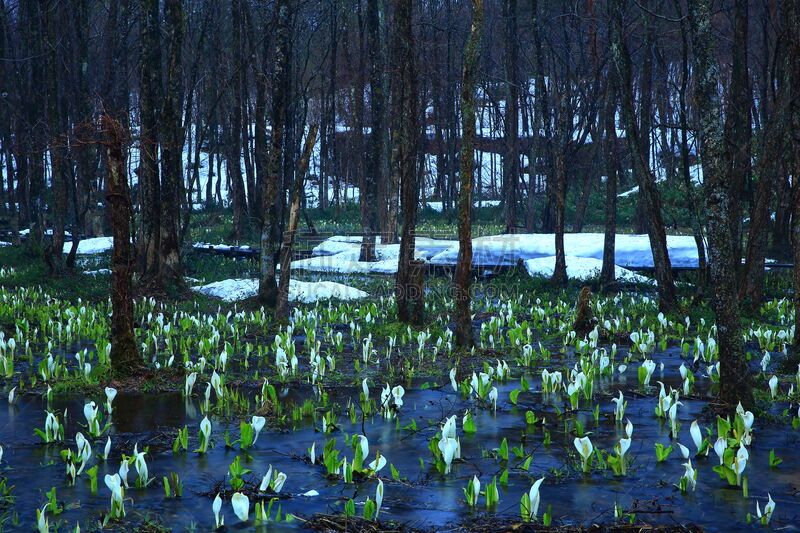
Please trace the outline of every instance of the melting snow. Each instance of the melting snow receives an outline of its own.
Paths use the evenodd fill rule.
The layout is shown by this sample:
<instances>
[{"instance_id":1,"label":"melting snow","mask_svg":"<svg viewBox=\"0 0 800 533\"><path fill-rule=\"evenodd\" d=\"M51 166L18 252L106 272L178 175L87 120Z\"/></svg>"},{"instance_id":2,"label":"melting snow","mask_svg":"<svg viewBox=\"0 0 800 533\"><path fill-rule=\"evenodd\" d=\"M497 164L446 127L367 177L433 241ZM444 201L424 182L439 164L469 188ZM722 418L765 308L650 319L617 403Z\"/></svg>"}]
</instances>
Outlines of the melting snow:
<instances>
[{"instance_id":1,"label":"melting snow","mask_svg":"<svg viewBox=\"0 0 800 533\"><path fill-rule=\"evenodd\" d=\"M352 300L367 297L368 293L349 286L329 281L307 282L290 279L289 296L290 301L305 303L310 303L333 298L344 300ZM255 296L258 290L258 280L252 279L227 279L222 281L212 283L205 285L191 287L194 291L229 302L241 300Z\"/></svg>"},{"instance_id":2,"label":"melting snow","mask_svg":"<svg viewBox=\"0 0 800 533\"><path fill-rule=\"evenodd\" d=\"M602 260L593 258L566 256L566 261L568 278L584 281L598 277L602 268ZM526 260L524 264L529 275L536 276L551 277L555 268L555 256L549 256ZM653 280L647 277L615 265L615 277L618 281L622 281L653 284Z\"/></svg>"}]
</instances>

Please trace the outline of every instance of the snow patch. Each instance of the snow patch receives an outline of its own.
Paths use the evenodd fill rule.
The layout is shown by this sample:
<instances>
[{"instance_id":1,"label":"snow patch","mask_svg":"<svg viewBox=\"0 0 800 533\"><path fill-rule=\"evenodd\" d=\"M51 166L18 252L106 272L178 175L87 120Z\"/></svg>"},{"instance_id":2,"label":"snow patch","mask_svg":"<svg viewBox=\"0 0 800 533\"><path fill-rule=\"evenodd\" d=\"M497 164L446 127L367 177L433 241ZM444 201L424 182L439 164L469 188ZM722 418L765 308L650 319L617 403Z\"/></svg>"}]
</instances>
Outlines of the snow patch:
<instances>
[{"instance_id":1,"label":"snow patch","mask_svg":"<svg viewBox=\"0 0 800 533\"><path fill-rule=\"evenodd\" d=\"M504 234L473 239L473 266L514 266L519 261L555 255L555 243L553 234ZM653 261L648 235L617 234L616 239L615 252L615 264L627 268L636 267L653 268ZM603 259L604 233L569 233L564 235L565 251L566 256ZM667 246L672 266L678 267L697 267L698 257L694 236L667 236ZM458 244L456 243L447 250L431 257L430 262L435 265L450 266L457 264Z\"/></svg>"},{"instance_id":2,"label":"snow patch","mask_svg":"<svg viewBox=\"0 0 800 533\"><path fill-rule=\"evenodd\" d=\"M351 300L367 297L368 293L349 286L329 281L307 282L291 279L289 289L289 300L294 302L309 303L330 299ZM227 302L234 302L255 296L258 291L259 281L254 279L227 279L222 281L212 283L205 285L192 287L192 290L205 295L221 299Z\"/></svg>"},{"instance_id":3,"label":"snow patch","mask_svg":"<svg viewBox=\"0 0 800 533\"><path fill-rule=\"evenodd\" d=\"M113 248L113 237L95 237L81 240L78 245L77 254L82 255L92 255L107 252ZM72 242L65 242L63 249L63 253L68 254L72 248Z\"/></svg>"},{"instance_id":4,"label":"snow patch","mask_svg":"<svg viewBox=\"0 0 800 533\"><path fill-rule=\"evenodd\" d=\"M602 269L602 260L584 257L566 256L566 261L568 278L583 281L598 278ZM534 276L551 277L555 269L555 256L547 256L524 261L525 267L529 275ZM615 265L615 278L619 281L653 284L653 280L624 268Z\"/></svg>"}]
</instances>

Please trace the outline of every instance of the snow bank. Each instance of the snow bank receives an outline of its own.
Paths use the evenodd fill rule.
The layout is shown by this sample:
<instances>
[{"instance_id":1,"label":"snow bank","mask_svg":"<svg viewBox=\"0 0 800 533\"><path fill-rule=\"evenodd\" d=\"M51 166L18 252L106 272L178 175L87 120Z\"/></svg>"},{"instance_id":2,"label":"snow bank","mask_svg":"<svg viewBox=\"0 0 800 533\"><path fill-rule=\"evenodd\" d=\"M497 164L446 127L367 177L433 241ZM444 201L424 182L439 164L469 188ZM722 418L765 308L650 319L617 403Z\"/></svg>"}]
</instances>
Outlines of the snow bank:
<instances>
[{"instance_id":1,"label":"snow bank","mask_svg":"<svg viewBox=\"0 0 800 533\"><path fill-rule=\"evenodd\" d=\"M568 278L584 281L599 277L600 272L602 268L602 260L600 259L570 256L566 256L566 261ZM535 276L552 277L555 267L555 256L548 256L524 261L525 268L530 276ZM653 280L624 268L615 265L615 277L619 281L653 284Z\"/></svg>"},{"instance_id":2,"label":"snow bank","mask_svg":"<svg viewBox=\"0 0 800 533\"><path fill-rule=\"evenodd\" d=\"M4 241L0 241L0 247L11 246L11 243L9 242Z\"/></svg>"},{"instance_id":3,"label":"snow bank","mask_svg":"<svg viewBox=\"0 0 800 533\"><path fill-rule=\"evenodd\" d=\"M397 270L400 250L400 244L376 244L375 250L377 262L363 262L359 261L362 236L332 236L315 247L312 252L312 258L292 261L292 269L299 270L345 274L396 274ZM434 239L426 237L417 237L415 241L415 259L426 260L456 245L458 241Z\"/></svg>"},{"instance_id":4,"label":"snow bank","mask_svg":"<svg viewBox=\"0 0 800 533\"><path fill-rule=\"evenodd\" d=\"M513 266L519 261L555 255L554 234L510 234L481 237L473 240L473 266ZM615 265L626 267L653 267L653 262L648 235L624 235L616 235ZM564 234L566 255L576 257L602 259L603 253L604 235L600 233ZM695 267L698 263L696 244L692 236L667 236L668 250L673 267ZM459 246L455 244L448 249L431 257L430 262L435 265L451 266L456 264Z\"/></svg>"},{"instance_id":5,"label":"snow bank","mask_svg":"<svg viewBox=\"0 0 800 533\"><path fill-rule=\"evenodd\" d=\"M82 255L92 255L107 252L113 248L113 237L95 237L81 240L78 245L77 254ZM64 244L63 253L69 253L72 247L72 242L68 242Z\"/></svg>"},{"instance_id":6,"label":"snow bank","mask_svg":"<svg viewBox=\"0 0 800 533\"><path fill-rule=\"evenodd\" d=\"M289 290L289 300L304 303L311 303L334 298L342 300L352 300L367 297L368 293L349 286L329 281L307 282L291 279ZM255 296L258 290L258 280L250 279L228 279L204 285L191 287L194 291L229 302L241 300Z\"/></svg>"},{"instance_id":7,"label":"snow bank","mask_svg":"<svg viewBox=\"0 0 800 533\"><path fill-rule=\"evenodd\" d=\"M312 249L312 256L318 256L335 255L344 252L360 251L362 236L349 236L337 235L328 238ZM415 242L415 253L419 258L427 259L456 245L457 241L451 240L435 239L427 237L416 237ZM397 259L399 255L399 244L384 245L380 244L380 238L376 238L376 255L380 260L387 259Z\"/></svg>"}]
</instances>

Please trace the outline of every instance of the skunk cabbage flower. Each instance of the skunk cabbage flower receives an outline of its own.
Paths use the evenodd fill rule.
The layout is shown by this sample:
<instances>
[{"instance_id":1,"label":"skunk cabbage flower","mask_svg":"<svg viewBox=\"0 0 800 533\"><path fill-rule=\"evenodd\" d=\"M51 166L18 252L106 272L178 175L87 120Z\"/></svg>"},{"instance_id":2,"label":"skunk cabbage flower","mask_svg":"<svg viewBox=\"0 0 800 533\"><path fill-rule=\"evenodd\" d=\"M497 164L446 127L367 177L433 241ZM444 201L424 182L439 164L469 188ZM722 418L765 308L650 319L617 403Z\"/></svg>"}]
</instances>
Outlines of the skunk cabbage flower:
<instances>
[{"instance_id":1,"label":"skunk cabbage flower","mask_svg":"<svg viewBox=\"0 0 800 533\"><path fill-rule=\"evenodd\" d=\"M622 391L619 391L619 396L610 400L616 404L615 409L615 417L616 421L620 422L624 416L626 405Z\"/></svg>"},{"instance_id":2,"label":"skunk cabbage flower","mask_svg":"<svg viewBox=\"0 0 800 533\"><path fill-rule=\"evenodd\" d=\"M582 438L575 437L574 441L574 445L580 455L582 460L583 468L584 472L588 471L588 462L594 450L593 445L591 441L587 435Z\"/></svg>"},{"instance_id":3,"label":"skunk cabbage flower","mask_svg":"<svg viewBox=\"0 0 800 533\"><path fill-rule=\"evenodd\" d=\"M451 385L454 391L458 392L459 388L456 379L456 369L455 367L450 370L449 374Z\"/></svg>"},{"instance_id":4,"label":"skunk cabbage flower","mask_svg":"<svg viewBox=\"0 0 800 533\"><path fill-rule=\"evenodd\" d=\"M232 495L231 502L234 512L239 519L244 522L248 521L249 517L249 498L244 494L237 492Z\"/></svg>"},{"instance_id":5,"label":"skunk cabbage flower","mask_svg":"<svg viewBox=\"0 0 800 533\"><path fill-rule=\"evenodd\" d=\"M727 441L725 437L720 437L715 443L713 447L715 452L718 456L720 461L720 465L724 464L723 463L723 459L724 453L727 447Z\"/></svg>"},{"instance_id":6,"label":"skunk cabbage flower","mask_svg":"<svg viewBox=\"0 0 800 533\"><path fill-rule=\"evenodd\" d=\"M698 454L701 452L703 445L703 439L701 431L698 424L697 420L692 422L690 429L690 433L692 438Z\"/></svg>"},{"instance_id":7,"label":"skunk cabbage flower","mask_svg":"<svg viewBox=\"0 0 800 533\"><path fill-rule=\"evenodd\" d=\"M693 467L690 458L687 463L683 463L685 471L682 478L686 480L686 486L692 490L690 491L694 491L696 486L696 472Z\"/></svg>"},{"instance_id":8,"label":"skunk cabbage flower","mask_svg":"<svg viewBox=\"0 0 800 533\"><path fill-rule=\"evenodd\" d=\"M129 487L127 478L129 470L129 464L127 460L123 460L120 465L119 472L119 476L125 488Z\"/></svg>"},{"instance_id":9,"label":"skunk cabbage flower","mask_svg":"<svg viewBox=\"0 0 800 533\"><path fill-rule=\"evenodd\" d=\"M362 390L365 402L369 400L369 395L370 393L366 378L365 377L362 381Z\"/></svg>"},{"instance_id":10,"label":"skunk cabbage flower","mask_svg":"<svg viewBox=\"0 0 800 533\"><path fill-rule=\"evenodd\" d=\"M273 491L277 493L280 492L288 476L282 472L278 472L272 484Z\"/></svg>"},{"instance_id":11,"label":"skunk cabbage flower","mask_svg":"<svg viewBox=\"0 0 800 533\"><path fill-rule=\"evenodd\" d=\"M272 465L270 465L268 471L263 477L261 483L259 487L259 492L265 492L269 487L272 480L272 476L273 470Z\"/></svg>"},{"instance_id":12,"label":"skunk cabbage flower","mask_svg":"<svg viewBox=\"0 0 800 533\"><path fill-rule=\"evenodd\" d=\"M212 375L211 380L211 384L215 391L219 400L223 397L223 390L221 382L221 378L219 374L215 370Z\"/></svg>"},{"instance_id":13,"label":"skunk cabbage flower","mask_svg":"<svg viewBox=\"0 0 800 533\"><path fill-rule=\"evenodd\" d=\"M540 486L544 480L544 476L538 480L534 482L529 491L530 507L530 514L533 518L538 516L538 510L540 502L540 491L539 493Z\"/></svg>"},{"instance_id":14,"label":"skunk cabbage flower","mask_svg":"<svg viewBox=\"0 0 800 533\"><path fill-rule=\"evenodd\" d=\"M188 397L191 395L192 391L197 379L197 372L193 372L186 376L185 380L184 391L184 395Z\"/></svg>"},{"instance_id":15,"label":"skunk cabbage flower","mask_svg":"<svg viewBox=\"0 0 800 533\"><path fill-rule=\"evenodd\" d=\"M498 390L496 387L491 387L493 388L489 391L488 398L489 400L492 404L495 411L497 410Z\"/></svg>"},{"instance_id":16,"label":"skunk cabbage flower","mask_svg":"<svg viewBox=\"0 0 800 533\"><path fill-rule=\"evenodd\" d=\"M763 515L758 501L757 502L757 517L761 520L764 525L768 524L774 511L775 507L775 503L772 499L770 494L768 492L768 503L765 505Z\"/></svg>"},{"instance_id":17,"label":"skunk cabbage flower","mask_svg":"<svg viewBox=\"0 0 800 533\"><path fill-rule=\"evenodd\" d=\"M215 520L215 528L218 529L224 525L224 517L220 517L220 514L222 506L222 500L219 494L217 494L213 502L212 506L212 510L214 514Z\"/></svg>"},{"instance_id":18,"label":"skunk cabbage flower","mask_svg":"<svg viewBox=\"0 0 800 533\"><path fill-rule=\"evenodd\" d=\"M393 388L391 392L392 394L395 406L399 409L403 404L403 398L405 391L402 386L398 385Z\"/></svg>"},{"instance_id":19,"label":"skunk cabbage flower","mask_svg":"<svg viewBox=\"0 0 800 533\"><path fill-rule=\"evenodd\" d=\"M771 396L773 400L776 398L778 390L778 379L774 374L770 379L768 383Z\"/></svg>"},{"instance_id":20,"label":"skunk cabbage flower","mask_svg":"<svg viewBox=\"0 0 800 533\"><path fill-rule=\"evenodd\" d=\"M684 459L688 459L690 454L690 451L687 447L680 443L677 443L677 447L678 446L682 456Z\"/></svg>"},{"instance_id":21,"label":"skunk cabbage flower","mask_svg":"<svg viewBox=\"0 0 800 533\"><path fill-rule=\"evenodd\" d=\"M200 431L201 439L200 452L204 454L207 450L210 442L210 437L212 429L211 423L207 417L204 417L200 424Z\"/></svg>"},{"instance_id":22,"label":"skunk cabbage flower","mask_svg":"<svg viewBox=\"0 0 800 533\"><path fill-rule=\"evenodd\" d=\"M117 394L117 389L110 387L106 387L105 392L107 400L106 404L106 408L109 415L113 412L112 404Z\"/></svg>"},{"instance_id":23,"label":"skunk cabbage flower","mask_svg":"<svg viewBox=\"0 0 800 533\"><path fill-rule=\"evenodd\" d=\"M255 444L262 429L264 428L266 421L265 417L261 416L253 416L251 420L251 425L255 433L253 441L253 444Z\"/></svg>"},{"instance_id":24,"label":"skunk cabbage flower","mask_svg":"<svg viewBox=\"0 0 800 533\"><path fill-rule=\"evenodd\" d=\"M456 438L456 419L455 414L447 419L442 427L442 438Z\"/></svg>"},{"instance_id":25,"label":"skunk cabbage flower","mask_svg":"<svg viewBox=\"0 0 800 533\"><path fill-rule=\"evenodd\" d=\"M368 467L375 472L379 471L386 466L387 462L386 458L378 452L376 459L369 463Z\"/></svg>"},{"instance_id":26,"label":"skunk cabbage flower","mask_svg":"<svg viewBox=\"0 0 800 533\"><path fill-rule=\"evenodd\" d=\"M381 508L383 499L384 491L384 486L383 482L379 478L378 485L376 489L375 499L376 505L375 519L377 519Z\"/></svg>"},{"instance_id":27,"label":"skunk cabbage flower","mask_svg":"<svg viewBox=\"0 0 800 533\"><path fill-rule=\"evenodd\" d=\"M439 441L438 446L442 454L446 466L444 474L447 474L451 472L451 468L452 462L456 455L456 452L459 446L456 439L448 438L443 438Z\"/></svg>"}]
</instances>

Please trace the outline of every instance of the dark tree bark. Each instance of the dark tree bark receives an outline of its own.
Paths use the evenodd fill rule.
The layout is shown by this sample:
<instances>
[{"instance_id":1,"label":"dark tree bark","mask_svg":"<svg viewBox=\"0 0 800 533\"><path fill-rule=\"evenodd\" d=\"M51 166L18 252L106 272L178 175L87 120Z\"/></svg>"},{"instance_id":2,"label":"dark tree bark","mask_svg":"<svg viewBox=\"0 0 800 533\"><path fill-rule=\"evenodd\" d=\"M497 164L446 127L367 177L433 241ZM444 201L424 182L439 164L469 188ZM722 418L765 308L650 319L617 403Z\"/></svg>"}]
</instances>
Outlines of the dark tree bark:
<instances>
[{"instance_id":1,"label":"dark tree bark","mask_svg":"<svg viewBox=\"0 0 800 533\"><path fill-rule=\"evenodd\" d=\"M403 222L395 294L399 321L406 323L421 324L424 316L424 306L412 305L420 302L411 291L417 290L411 283L415 246L415 230L419 197L419 185L417 171L418 144L419 134L417 100L417 78L415 66L414 41L412 26L412 0L392 0L394 23L392 34L392 80L391 119L392 151L391 171L394 176L393 181L400 183L402 190L402 202Z\"/></svg>"},{"instance_id":2,"label":"dark tree bark","mask_svg":"<svg viewBox=\"0 0 800 533\"><path fill-rule=\"evenodd\" d=\"M181 188L183 181L183 167L182 154L184 143L184 130L182 122L183 92L183 83L182 54L184 35L184 14L182 0L166 0L164 4L166 28L166 37L165 44L168 51L166 78L167 85L160 125L161 129L162 176L161 187L161 204L167 208L163 210L161 219L160 256L162 280L182 283L179 232L178 234L181 202Z\"/></svg>"},{"instance_id":3,"label":"dark tree bark","mask_svg":"<svg viewBox=\"0 0 800 533\"><path fill-rule=\"evenodd\" d=\"M261 239L259 301L267 307L274 308L277 302L276 263L280 242L278 213L275 205L280 187L284 145L284 135L289 78L289 19L290 15L289 0L278 0L276 8L276 22L274 38L272 85L273 90L272 99L271 122L272 127L267 178L263 185L262 202L262 210L264 214L264 221L262 225Z\"/></svg>"},{"instance_id":4,"label":"dark tree bark","mask_svg":"<svg viewBox=\"0 0 800 533\"><path fill-rule=\"evenodd\" d=\"M720 359L720 399L730 407L741 401L746 407L753 404L752 385L743 347L736 283L736 271L733 254L733 234L730 221L732 184L727 175L727 168L723 114L718 91L719 68L715 54L709 0L696 0L689 3L689 15L692 27L693 63L696 78L695 97L699 120L699 143L706 191L706 206L710 259L710 280L713 290L712 307L715 312Z\"/></svg>"},{"instance_id":5,"label":"dark tree bark","mask_svg":"<svg viewBox=\"0 0 800 533\"><path fill-rule=\"evenodd\" d=\"M698 253L698 270L696 300L701 299L705 293L707 284L708 272L708 266L706 256L705 233L702 225L700 201L691 178L690 171L689 125L688 92L690 71L689 60L689 29L686 20L682 18L680 23L681 31L681 80L679 92L680 148L681 174L682 182L685 188L691 211L690 216L692 230ZM676 11L680 12L679 0L675 0L676 4Z\"/></svg>"},{"instance_id":6,"label":"dark tree bark","mask_svg":"<svg viewBox=\"0 0 800 533\"><path fill-rule=\"evenodd\" d=\"M131 281L132 273L132 255L130 241L131 203L123 150L123 144L126 136L121 124L107 115L103 115L102 120L106 158L108 192L106 198L111 215L113 236L111 301L112 305L111 344L111 361L113 373L118 377L128 376L142 369L144 365L140 356L134 334L133 306Z\"/></svg>"},{"instance_id":7,"label":"dark tree bark","mask_svg":"<svg viewBox=\"0 0 800 533\"><path fill-rule=\"evenodd\" d=\"M543 143L546 147L552 146L553 140L551 114L551 107L549 101L547 86L545 82L545 72L544 55L541 36L541 14L539 10L539 0L532 0L531 8L532 14L533 49L535 100L539 122L533 128L539 138L538 131L540 126L544 136ZM556 181L552 158L552 150L546 150L548 163L546 167L546 203L542 215L541 231L545 233L553 232L555 228L555 219L553 211L555 200Z\"/></svg>"},{"instance_id":8,"label":"dark tree bark","mask_svg":"<svg viewBox=\"0 0 800 533\"><path fill-rule=\"evenodd\" d=\"M790 58L795 58L790 62L789 73L791 100L790 113L791 129L794 133L791 139L791 146L793 157L789 162L794 176L800 176L800 136L796 133L800 131L800 60L800 4L800 0L786 0L785 7L789 41L788 50ZM793 285L794 289L793 302L796 310L800 308L800 180L794 180L792 194L791 239L792 239L794 267L793 272ZM794 356L796 360L800 351L800 335L795 335ZM800 313L795 312L794 324L796 331L800 331Z\"/></svg>"},{"instance_id":9,"label":"dark tree bark","mask_svg":"<svg viewBox=\"0 0 800 533\"><path fill-rule=\"evenodd\" d=\"M289 210L287 227L284 232L280 260L281 269L275 316L280 320L284 321L288 320L290 311L289 302L289 292L292 252L300 216L301 200L304 194L305 177L308 170L309 163L316 140L319 127L313 123L309 128L301 158L299 159L292 189L292 198Z\"/></svg>"},{"instance_id":10,"label":"dark tree bark","mask_svg":"<svg viewBox=\"0 0 800 533\"><path fill-rule=\"evenodd\" d=\"M731 228L733 239L734 260L738 270L741 254L742 208L741 196L750 173L751 161L751 124L750 103L752 99L750 88L748 65L748 19L749 15L748 0L735 0L733 38L737 44L731 48L732 58L728 108L736 111L726 113L726 132L729 167L729 178L731 182Z\"/></svg>"},{"instance_id":11,"label":"dark tree bark","mask_svg":"<svg viewBox=\"0 0 800 533\"><path fill-rule=\"evenodd\" d=\"M365 178L365 190L361 190L362 220L362 243L359 261L376 261L375 248L376 235L379 231L378 218L378 210L380 201L386 198L380 198L378 187L384 177L384 164L385 142L384 133L385 125L382 46L380 31L380 0L367 0L366 22L368 39L371 125L369 152L367 158L368 166Z\"/></svg>"},{"instance_id":12,"label":"dark tree bark","mask_svg":"<svg viewBox=\"0 0 800 533\"><path fill-rule=\"evenodd\" d=\"M161 283L161 223L163 210L161 203L161 186L158 163L159 131L159 115L162 99L162 73L160 51L160 16L158 0L142 0L140 81L139 107L140 113L140 162L138 175L140 187L141 218L139 246L139 259L142 283L158 287Z\"/></svg>"},{"instance_id":13,"label":"dark tree bark","mask_svg":"<svg viewBox=\"0 0 800 533\"><path fill-rule=\"evenodd\" d=\"M610 0L612 12L612 31L611 35L612 57L615 66L620 97L622 115L626 128L634 170L639 182L639 193L648 216L648 233L654 265L659 297L659 306L662 311L672 311L678 307L678 303L673 274L667 248L667 241L661 206L660 196L649 168L648 162L639 145L640 134L635 118L633 107L634 98L631 79L631 59L623 40L623 10L621 0Z\"/></svg>"},{"instance_id":14,"label":"dark tree bark","mask_svg":"<svg viewBox=\"0 0 800 533\"><path fill-rule=\"evenodd\" d=\"M570 128L567 121L566 102L567 96L563 93L558 96L559 105L557 133L553 136L552 149L553 172L555 180L554 197L555 247L556 252L554 270L551 281L554 286L565 286L568 280L567 276L564 239L565 225L565 206L567 179L566 170L566 147Z\"/></svg>"},{"instance_id":15,"label":"dark tree bark","mask_svg":"<svg viewBox=\"0 0 800 533\"><path fill-rule=\"evenodd\" d=\"M233 236L237 239L243 238L249 226L248 221L248 209L244 181L241 168L242 148L242 111L243 107L242 94L242 86L245 68L243 61L242 12L241 0L231 0L231 21L233 32L232 38L233 42L233 86L229 93L231 97L230 107L230 124L228 129L227 172L230 185L233 215Z\"/></svg>"},{"instance_id":16,"label":"dark tree bark","mask_svg":"<svg viewBox=\"0 0 800 533\"><path fill-rule=\"evenodd\" d=\"M471 227L472 190L474 170L474 149L476 133L475 119L477 74L480 58L481 35L483 20L483 0L472 0L472 19L470 31L465 47L462 80L461 98L462 134L460 161L460 182L458 210L459 214L459 249L453 289L456 329L455 335L456 345L462 348L470 348L473 344L473 333L471 311L471 275L472 253Z\"/></svg>"},{"instance_id":17,"label":"dark tree bark","mask_svg":"<svg viewBox=\"0 0 800 533\"><path fill-rule=\"evenodd\" d=\"M617 146L616 121L617 102L616 93L616 86L613 76L609 76L604 109L602 114L604 123L605 135L603 140L604 156L607 177L606 186L605 225L603 260L600 276L600 284L604 291L612 290L616 283L615 274L615 256L616 217L619 158Z\"/></svg>"},{"instance_id":18,"label":"dark tree bark","mask_svg":"<svg viewBox=\"0 0 800 533\"><path fill-rule=\"evenodd\" d=\"M519 113L519 82L518 67L519 59L517 33L517 0L502 0L503 14L505 19L504 32L504 60L506 92L504 122L505 130L504 134L505 148L503 163L503 184L506 233L515 233L517 224L517 190L519 178L519 133L518 129Z\"/></svg>"},{"instance_id":19,"label":"dark tree bark","mask_svg":"<svg viewBox=\"0 0 800 533\"><path fill-rule=\"evenodd\" d=\"M60 66L61 54L59 48L61 34L56 19L63 13L58 5L46 5L46 9L42 11L46 38L46 67L47 117L50 128L49 148L51 168L53 200L52 205L52 238L48 247L49 255L46 259L51 275L58 277L64 274L65 268L63 251L65 239L65 229L68 206L68 195L66 121L62 90L59 83L65 77Z\"/></svg>"}]
</instances>

